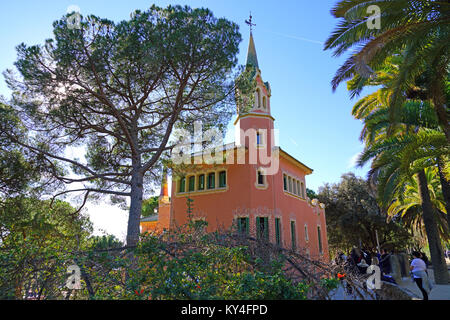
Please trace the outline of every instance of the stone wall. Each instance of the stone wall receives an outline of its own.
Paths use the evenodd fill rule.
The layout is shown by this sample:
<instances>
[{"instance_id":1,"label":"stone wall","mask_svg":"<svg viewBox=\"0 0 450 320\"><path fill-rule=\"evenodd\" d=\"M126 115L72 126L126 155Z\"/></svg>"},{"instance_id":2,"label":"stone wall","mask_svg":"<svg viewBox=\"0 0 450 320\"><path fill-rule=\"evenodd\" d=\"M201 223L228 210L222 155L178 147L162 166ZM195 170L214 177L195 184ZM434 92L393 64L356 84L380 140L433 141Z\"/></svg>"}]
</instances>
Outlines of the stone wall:
<instances>
[{"instance_id":1,"label":"stone wall","mask_svg":"<svg viewBox=\"0 0 450 320\"><path fill-rule=\"evenodd\" d=\"M402 277L400 261L397 255L391 255L390 258L391 271L390 275L393 277L396 282L396 283L400 283L402 279Z\"/></svg>"},{"instance_id":2,"label":"stone wall","mask_svg":"<svg viewBox=\"0 0 450 320\"><path fill-rule=\"evenodd\" d=\"M417 298L413 293L394 284L385 282L382 282L382 284L381 289L380 289L376 291L377 295L378 300L412 300L415 298Z\"/></svg>"}]
</instances>

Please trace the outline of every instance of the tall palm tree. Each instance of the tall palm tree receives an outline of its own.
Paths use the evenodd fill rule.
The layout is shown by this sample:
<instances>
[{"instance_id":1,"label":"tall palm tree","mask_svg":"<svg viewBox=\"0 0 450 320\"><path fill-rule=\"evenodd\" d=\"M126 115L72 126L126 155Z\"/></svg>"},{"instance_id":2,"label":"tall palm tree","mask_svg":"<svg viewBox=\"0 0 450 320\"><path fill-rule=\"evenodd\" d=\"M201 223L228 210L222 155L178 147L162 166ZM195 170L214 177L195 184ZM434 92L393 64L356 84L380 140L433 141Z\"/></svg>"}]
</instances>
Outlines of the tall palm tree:
<instances>
[{"instance_id":1,"label":"tall palm tree","mask_svg":"<svg viewBox=\"0 0 450 320\"><path fill-rule=\"evenodd\" d=\"M411 177L416 177L419 194L423 220L429 245L436 283L441 284L447 284L450 280L444 257L435 210L431 197L425 170L433 165L432 159L444 152L449 152L447 141L443 133L439 131L430 129L421 129L414 133L393 136L366 146L359 160L359 164L363 165L372 159L371 169L368 175L376 175L378 198L383 207L387 207L405 194L405 190L411 183Z\"/></svg>"},{"instance_id":2,"label":"tall palm tree","mask_svg":"<svg viewBox=\"0 0 450 320\"><path fill-rule=\"evenodd\" d=\"M325 43L325 50L334 49L334 56L339 56L353 48L354 52L345 62L337 72L332 82L334 91L340 83L355 76L360 84L353 94L361 93L365 81L373 75L373 70L377 69L384 64L386 59L394 54L401 52L404 60L400 67L398 76L391 87L393 91L389 103L391 120L396 120L397 112L406 98L404 94L406 88L420 74L428 73L426 86L429 91L440 125L448 141L450 141L450 125L448 119L448 102L446 98L446 88L448 81L450 58L450 2L441 0L340 0L331 12L334 16L340 20L338 26ZM377 29L368 27L373 19L367 10L371 5L376 5L380 10L381 27Z\"/></svg>"},{"instance_id":3,"label":"tall palm tree","mask_svg":"<svg viewBox=\"0 0 450 320\"><path fill-rule=\"evenodd\" d=\"M387 213L390 218L394 220L400 219L404 224L408 225L413 232L417 234L424 235L424 227L422 215L422 210L420 193L417 181L418 180L413 178L406 182L402 192L396 195L394 199L388 206ZM441 186L437 174L437 167L429 167L424 170L428 184L428 188L430 193L430 197L433 207L435 215L435 220L437 221L440 237L446 241L450 239L450 235L447 229L446 210L441 190Z\"/></svg>"},{"instance_id":4,"label":"tall palm tree","mask_svg":"<svg viewBox=\"0 0 450 320\"><path fill-rule=\"evenodd\" d=\"M419 85L412 83L404 87L403 96L407 97L397 111L396 121L392 121L390 109L391 96L395 94L395 84L399 69L399 64L389 63L398 60L397 56L385 60L386 64L374 73L372 77L361 83L356 74L348 84L349 90L357 90L360 85L373 85L382 86L377 91L359 100L353 108L353 115L364 121L364 127L361 134L361 140L365 142L366 147L359 160L359 164L363 165L372 159L371 170L368 177L376 181L378 198L383 207L387 208L398 199L403 199L408 186L412 184L415 177L421 211L429 245L437 283L448 283L449 279L448 273L444 258L436 216L436 208L433 203L426 177L426 171L437 166L438 160L448 155L450 151L448 142L444 134L437 124L436 114L433 112L432 105Z\"/></svg>"},{"instance_id":5,"label":"tall palm tree","mask_svg":"<svg viewBox=\"0 0 450 320\"><path fill-rule=\"evenodd\" d=\"M357 75L347 82L349 91L353 94L359 90L361 86L370 87L377 87L376 91L360 99L354 106L352 112L353 116L358 119L364 120L364 127L361 133L361 139L366 145L372 143L377 140L381 140L385 139L387 134L392 134L396 131L401 133L405 130L407 131L417 127L433 129L439 129L439 122L433 108L429 92L423 84L427 82L424 75L419 75L414 83L410 83L404 94L407 99L400 108L396 122L392 122L389 112L389 100L393 93L392 86L399 73L399 66L403 63L403 58L399 55L395 55L386 59L384 64L379 70L375 70L373 75L362 83ZM446 208L446 212L450 212L450 175L449 156L445 153L440 155L436 158L440 182ZM450 101L450 84L446 89L447 101ZM450 214L447 214L447 223L450 231Z\"/></svg>"}]
</instances>

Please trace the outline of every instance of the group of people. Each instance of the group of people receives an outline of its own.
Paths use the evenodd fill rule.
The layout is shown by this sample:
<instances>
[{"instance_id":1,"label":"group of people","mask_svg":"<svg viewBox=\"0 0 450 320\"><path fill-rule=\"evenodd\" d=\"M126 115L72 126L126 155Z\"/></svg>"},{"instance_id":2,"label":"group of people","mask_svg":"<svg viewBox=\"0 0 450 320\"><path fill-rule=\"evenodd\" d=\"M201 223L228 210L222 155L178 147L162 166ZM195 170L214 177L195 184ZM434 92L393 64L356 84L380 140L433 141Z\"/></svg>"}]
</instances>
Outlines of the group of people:
<instances>
[{"instance_id":1,"label":"group of people","mask_svg":"<svg viewBox=\"0 0 450 320\"><path fill-rule=\"evenodd\" d=\"M382 250L382 254L378 252L374 253L364 248L360 249L355 246L347 256L343 252L339 252L335 262L339 264L344 264L347 271L350 272L357 272L361 274L366 274L367 268L371 265L378 265L380 268L381 274L384 275L391 273L390 259L389 258L391 254L386 250Z\"/></svg>"},{"instance_id":2,"label":"group of people","mask_svg":"<svg viewBox=\"0 0 450 320\"><path fill-rule=\"evenodd\" d=\"M355 246L347 256L343 252L339 252L335 260L336 263L344 266L347 272L352 273L366 274L367 268L371 265L375 265L379 266L381 273L381 280L387 282L396 283L393 277L389 275L392 271L390 261L390 256L394 253L384 249L380 252L372 253L364 248L360 249ZM423 300L428 300L428 292L424 287L426 286L430 292L432 287L428 277L427 267L430 263L427 257L424 253L415 250L412 254L412 260L410 266L411 277L416 284L423 295Z\"/></svg>"}]
</instances>

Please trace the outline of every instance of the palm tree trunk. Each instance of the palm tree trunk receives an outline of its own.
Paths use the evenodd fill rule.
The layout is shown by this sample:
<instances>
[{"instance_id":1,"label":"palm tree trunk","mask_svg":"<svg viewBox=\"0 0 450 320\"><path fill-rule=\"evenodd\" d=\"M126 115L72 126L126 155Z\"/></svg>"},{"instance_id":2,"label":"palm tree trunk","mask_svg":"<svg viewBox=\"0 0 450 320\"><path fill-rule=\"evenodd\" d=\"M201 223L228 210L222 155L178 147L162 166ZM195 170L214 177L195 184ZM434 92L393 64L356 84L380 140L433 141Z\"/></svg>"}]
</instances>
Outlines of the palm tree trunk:
<instances>
[{"instance_id":1,"label":"palm tree trunk","mask_svg":"<svg viewBox=\"0 0 450 320\"><path fill-rule=\"evenodd\" d=\"M421 200L423 215L423 219L427 236L434 273L434 279L437 284L448 284L450 279L449 274L445 260L437 225L434 214L429 192L427 179L424 170L421 170L418 174L418 182Z\"/></svg>"},{"instance_id":2,"label":"palm tree trunk","mask_svg":"<svg viewBox=\"0 0 450 320\"><path fill-rule=\"evenodd\" d=\"M443 161L441 157L440 156L437 160L438 166L438 170L441 184L442 188L443 197L444 197L446 211L447 215L446 214L448 226L448 231L450 234L450 181L448 181L443 172L443 165L444 165Z\"/></svg>"},{"instance_id":3,"label":"palm tree trunk","mask_svg":"<svg viewBox=\"0 0 450 320\"><path fill-rule=\"evenodd\" d=\"M445 104L441 103L436 99L433 99L435 106L436 112L438 119L439 124L443 131L448 141L450 142L450 126L449 122L447 118L447 107Z\"/></svg>"},{"instance_id":4,"label":"palm tree trunk","mask_svg":"<svg viewBox=\"0 0 450 320\"><path fill-rule=\"evenodd\" d=\"M446 83L448 75L447 67L450 62L448 55L442 55L441 58L443 59L438 59L432 68L433 76L431 79L430 92L431 96L435 109L438 120L439 125L445 134L448 142L450 142L450 124L447 116L448 112L446 88Z\"/></svg>"}]
</instances>

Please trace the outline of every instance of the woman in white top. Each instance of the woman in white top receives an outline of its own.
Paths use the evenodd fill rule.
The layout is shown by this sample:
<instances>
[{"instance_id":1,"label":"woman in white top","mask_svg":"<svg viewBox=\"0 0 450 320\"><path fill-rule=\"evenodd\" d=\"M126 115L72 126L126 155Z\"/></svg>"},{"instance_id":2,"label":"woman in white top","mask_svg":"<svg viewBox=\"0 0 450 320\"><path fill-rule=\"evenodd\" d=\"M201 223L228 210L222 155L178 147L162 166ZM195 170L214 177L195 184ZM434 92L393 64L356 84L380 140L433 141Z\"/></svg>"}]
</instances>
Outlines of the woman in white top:
<instances>
[{"instance_id":1,"label":"woman in white top","mask_svg":"<svg viewBox=\"0 0 450 320\"><path fill-rule=\"evenodd\" d=\"M423 295L423 300L428 300L428 295L426 291L423 287L424 282L428 282L426 271L427 269L425 262L421 259L420 258L420 253L416 251L415 250L412 254L414 258L411 263L410 269L413 276L413 278Z\"/></svg>"}]
</instances>

